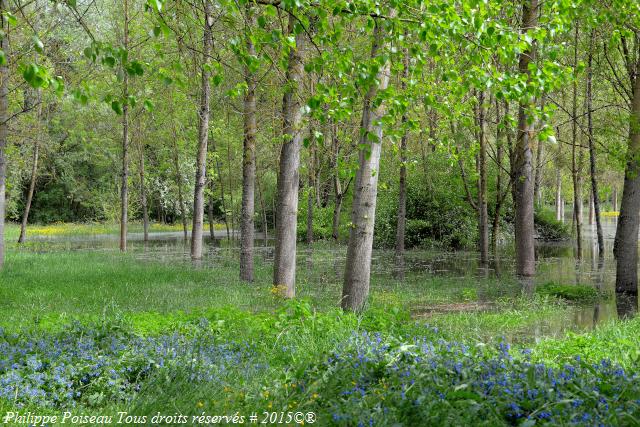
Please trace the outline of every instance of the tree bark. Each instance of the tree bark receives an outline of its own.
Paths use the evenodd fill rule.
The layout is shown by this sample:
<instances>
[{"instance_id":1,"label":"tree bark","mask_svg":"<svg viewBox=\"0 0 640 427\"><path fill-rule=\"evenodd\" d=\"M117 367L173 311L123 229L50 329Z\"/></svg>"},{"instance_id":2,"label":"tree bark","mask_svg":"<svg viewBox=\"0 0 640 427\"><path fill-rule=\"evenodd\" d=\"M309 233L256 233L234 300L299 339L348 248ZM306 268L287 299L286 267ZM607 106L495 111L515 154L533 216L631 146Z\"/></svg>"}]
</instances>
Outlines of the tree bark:
<instances>
[{"instance_id":1,"label":"tree bark","mask_svg":"<svg viewBox=\"0 0 640 427\"><path fill-rule=\"evenodd\" d=\"M596 224L598 250L600 258L604 258L604 241L601 221L600 206L596 168L597 163L596 158L593 129L592 110L592 104L593 94L592 89L593 67L593 47L595 34L592 29L588 55L587 78L587 121L589 150L590 166L590 171L592 196L593 214Z\"/></svg>"},{"instance_id":2,"label":"tree bark","mask_svg":"<svg viewBox=\"0 0 640 427\"><path fill-rule=\"evenodd\" d=\"M208 207L208 216L209 228L210 238L212 241L215 239L214 220L213 212L214 202L214 192L215 188L214 185L214 181L211 177L209 180L210 191Z\"/></svg>"},{"instance_id":3,"label":"tree bark","mask_svg":"<svg viewBox=\"0 0 640 427\"><path fill-rule=\"evenodd\" d=\"M256 165L256 135L257 131L256 116L256 98L255 91L256 87L255 76L250 66L245 66L245 81L247 85L244 101L244 132L243 155L243 172L242 191L241 212L240 279L247 282L254 282L254 261L253 257L254 235L255 195ZM247 29L246 43L247 55L253 58L256 54L255 47L248 32L250 28ZM254 23L253 13L248 6L247 11L249 28Z\"/></svg>"},{"instance_id":4,"label":"tree bark","mask_svg":"<svg viewBox=\"0 0 640 427\"><path fill-rule=\"evenodd\" d=\"M204 189L206 181L206 159L208 140L210 105L210 73L209 69L206 65L210 56L212 45L212 6L210 0L205 0L204 5L205 6L203 40L203 46L201 70L201 93L199 113L198 138L198 151L196 161L196 171L195 180L193 217L191 241L191 258L197 260L202 258L203 235L204 199Z\"/></svg>"},{"instance_id":5,"label":"tree bark","mask_svg":"<svg viewBox=\"0 0 640 427\"><path fill-rule=\"evenodd\" d=\"M629 137L626 157L627 161L626 165L623 192L614 246L614 255L616 259L616 292L634 295L638 295L638 239L640 215L640 58L634 65L634 73L630 75L632 94L630 102ZM626 62L630 62L629 57Z\"/></svg>"},{"instance_id":6,"label":"tree bark","mask_svg":"<svg viewBox=\"0 0 640 427\"><path fill-rule=\"evenodd\" d=\"M39 155L39 151L40 139L42 135L40 128L42 125L42 104L41 93L38 94L40 104L38 108L37 121L38 130L36 138L34 142L30 182L22 218L19 238L18 239L18 243L24 243L26 238L26 230L36 183L37 179L37 174Z\"/></svg>"},{"instance_id":7,"label":"tree bark","mask_svg":"<svg viewBox=\"0 0 640 427\"><path fill-rule=\"evenodd\" d=\"M176 129L175 128L175 123L174 121L173 136L173 158L175 177L176 184L178 192L178 201L183 229L183 237L185 241L188 239L188 228L186 214L186 209L183 192L183 182L181 170L180 165L179 150L177 142L178 138Z\"/></svg>"},{"instance_id":8,"label":"tree bark","mask_svg":"<svg viewBox=\"0 0 640 427\"><path fill-rule=\"evenodd\" d=\"M141 205L143 214L143 241L146 242L148 241L149 233L149 219L147 198L145 180L145 166L144 147L144 142L140 140L139 170L140 188Z\"/></svg>"},{"instance_id":9,"label":"tree bark","mask_svg":"<svg viewBox=\"0 0 640 427\"><path fill-rule=\"evenodd\" d=\"M483 265L488 264L489 250L488 204L487 175L487 152L486 129L486 119L485 92L480 90L478 100L478 122L479 128L478 132L479 142L479 153L478 157L479 163L478 204L477 202L479 220L479 238L480 260Z\"/></svg>"},{"instance_id":10,"label":"tree bark","mask_svg":"<svg viewBox=\"0 0 640 427\"><path fill-rule=\"evenodd\" d=\"M577 138L578 121L577 114L577 79L574 79L573 85L572 108L572 177L574 193L573 214L573 218L575 226L577 249L577 253L580 258L582 243L582 191L581 180L579 176L580 171L578 166L579 162L577 158L579 148ZM574 54L573 65L577 68L578 56L578 52L579 30L576 24L574 42Z\"/></svg>"},{"instance_id":11,"label":"tree bark","mask_svg":"<svg viewBox=\"0 0 640 427\"><path fill-rule=\"evenodd\" d=\"M129 113L128 96L128 74L125 70L123 73L123 104L122 113L123 111L122 124L123 133L122 142L122 164L121 187L121 207L120 230L120 250L124 252L127 248L128 202L128 186L129 164L128 154L129 144L128 113ZM129 48L129 35L128 0L124 0L124 48L127 52Z\"/></svg>"},{"instance_id":12,"label":"tree bark","mask_svg":"<svg viewBox=\"0 0 640 427\"><path fill-rule=\"evenodd\" d=\"M339 232L343 194L341 182L339 174L338 159L340 147L337 131L337 127L335 123L333 123L332 136L332 145L331 168L333 175L333 183L335 199L332 226L332 237L336 243L339 239Z\"/></svg>"},{"instance_id":13,"label":"tree bark","mask_svg":"<svg viewBox=\"0 0 640 427\"><path fill-rule=\"evenodd\" d=\"M6 15L9 9L7 0L0 0L0 16L1 28L5 35L0 38L0 49L4 52L6 60L4 64L0 66L0 269L4 268L5 254L5 246L4 237L6 206L6 150L8 139L8 122L9 118L8 109L9 77L9 62L10 58L9 31L8 19Z\"/></svg>"},{"instance_id":14,"label":"tree bark","mask_svg":"<svg viewBox=\"0 0 640 427\"><path fill-rule=\"evenodd\" d=\"M407 174L406 166L407 160L407 143L408 133L406 126L408 119L406 110L401 117L401 127L404 128L400 143L400 160L399 183L398 212L397 218L395 251L396 257L400 258L404 255L405 249L406 208L407 200L407 191L406 184ZM403 69L401 85L401 91L405 93L409 74L409 52L407 48L403 48ZM407 34L405 30L405 38Z\"/></svg>"},{"instance_id":15,"label":"tree bark","mask_svg":"<svg viewBox=\"0 0 640 427\"><path fill-rule=\"evenodd\" d=\"M312 244L314 240L313 226L314 212L314 194L317 188L315 181L315 168L316 144L313 127L310 130L310 146L309 159L307 188L308 186L307 200L306 234L306 244Z\"/></svg>"},{"instance_id":16,"label":"tree bark","mask_svg":"<svg viewBox=\"0 0 640 427\"><path fill-rule=\"evenodd\" d=\"M376 77L377 86L372 83L364 97L360 139L359 143L361 148L359 154L359 168L356 175L353 204L351 215L352 226L350 230L346 261L344 282L342 294L342 309L359 312L363 309L367 299L369 291L371 260L379 168L383 131L380 121L385 113L385 106L383 102L374 107L373 102L379 91L384 91L388 86L391 62L387 60L380 68ZM384 40L384 24L376 18L371 53L371 58L376 59L388 47ZM395 15L395 11L391 11L391 15Z\"/></svg>"},{"instance_id":17,"label":"tree bark","mask_svg":"<svg viewBox=\"0 0 640 427\"><path fill-rule=\"evenodd\" d=\"M516 260L516 273L523 277L532 277L535 273L534 224L534 209L532 173L532 158L531 141L534 132L533 125L529 124L527 109L531 107L532 100L522 100L519 105L518 118L518 129L516 145L514 152L514 172L513 176L515 211L515 238ZM523 7L522 33L537 27L538 5L538 0L524 0ZM534 60L535 46L532 46L520 54L518 71L530 80L529 64Z\"/></svg>"},{"instance_id":18,"label":"tree bark","mask_svg":"<svg viewBox=\"0 0 640 427\"><path fill-rule=\"evenodd\" d=\"M305 40L303 32L295 35L295 47L290 47L286 74L287 88L283 97L283 143L280 154L279 171L277 182L277 196L274 269L273 285L284 287L284 296L292 299L295 295L296 253L296 245L299 175L300 149L302 134L302 119L300 95L304 77L303 54ZM296 21L294 17L290 15L288 25L288 33L293 34Z\"/></svg>"},{"instance_id":19,"label":"tree bark","mask_svg":"<svg viewBox=\"0 0 640 427\"><path fill-rule=\"evenodd\" d=\"M561 170L559 166L557 166L556 171L556 185L555 204L556 220L561 221L563 220L562 216L563 212L561 204L563 203L562 196L562 183Z\"/></svg>"}]
</instances>

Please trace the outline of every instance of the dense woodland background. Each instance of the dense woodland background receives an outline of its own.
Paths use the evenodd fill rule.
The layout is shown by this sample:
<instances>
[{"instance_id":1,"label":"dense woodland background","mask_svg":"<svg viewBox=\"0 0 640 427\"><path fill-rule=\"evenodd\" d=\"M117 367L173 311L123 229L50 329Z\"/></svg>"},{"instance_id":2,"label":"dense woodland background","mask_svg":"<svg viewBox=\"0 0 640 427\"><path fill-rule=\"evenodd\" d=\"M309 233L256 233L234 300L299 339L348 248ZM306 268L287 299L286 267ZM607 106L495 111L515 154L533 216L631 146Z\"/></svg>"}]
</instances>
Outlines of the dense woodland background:
<instances>
[{"instance_id":1,"label":"dense woodland background","mask_svg":"<svg viewBox=\"0 0 640 427\"><path fill-rule=\"evenodd\" d=\"M532 275L533 237L560 238L568 231L556 222L566 219L581 245L581 223L599 220L601 212L622 210L619 227L618 257L629 272L618 281L619 289L637 293L637 241L640 180L637 175L640 152L640 6L635 0L428 1L203 1L1 0L2 26L0 145L6 160L6 218L10 221L34 223L104 221L182 222L185 234L193 230L192 256L199 257L203 221L226 224L226 230L242 230L241 276L252 281L253 230L276 237L275 284L284 285L287 296L295 293L295 238L349 240L346 281L368 287L368 269L356 271L370 259L370 242L403 252L406 247L479 248L484 261L492 247L515 238L519 274ZM359 297L344 304L356 309L363 303Z\"/></svg>"}]
</instances>

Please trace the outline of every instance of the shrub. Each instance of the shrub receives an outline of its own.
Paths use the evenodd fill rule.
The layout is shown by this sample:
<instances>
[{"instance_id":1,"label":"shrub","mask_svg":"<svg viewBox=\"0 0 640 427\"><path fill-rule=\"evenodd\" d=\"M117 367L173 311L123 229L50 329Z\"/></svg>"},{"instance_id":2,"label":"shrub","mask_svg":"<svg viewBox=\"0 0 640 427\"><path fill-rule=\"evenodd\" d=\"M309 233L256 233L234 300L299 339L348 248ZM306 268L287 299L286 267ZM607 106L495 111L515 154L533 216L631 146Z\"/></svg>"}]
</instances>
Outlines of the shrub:
<instances>
[{"instance_id":1,"label":"shrub","mask_svg":"<svg viewBox=\"0 0 640 427\"><path fill-rule=\"evenodd\" d=\"M538 207L535 209L534 218L535 226L538 237L544 240L562 240L570 238L570 232L569 227L562 222L557 220L553 211L546 208Z\"/></svg>"}]
</instances>

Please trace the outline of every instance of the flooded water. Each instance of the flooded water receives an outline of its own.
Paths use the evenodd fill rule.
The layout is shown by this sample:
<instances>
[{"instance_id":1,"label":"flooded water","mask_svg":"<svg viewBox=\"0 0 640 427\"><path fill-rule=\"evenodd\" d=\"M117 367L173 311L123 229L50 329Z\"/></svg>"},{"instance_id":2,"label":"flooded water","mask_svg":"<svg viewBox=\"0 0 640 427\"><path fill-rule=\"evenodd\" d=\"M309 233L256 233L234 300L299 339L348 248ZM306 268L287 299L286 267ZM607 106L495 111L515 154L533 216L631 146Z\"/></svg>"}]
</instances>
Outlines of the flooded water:
<instances>
[{"instance_id":1,"label":"flooded water","mask_svg":"<svg viewBox=\"0 0 640 427\"><path fill-rule=\"evenodd\" d=\"M615 297L615 264L612 253L617 218L605 217L603 223L605 258L598 259L595 225L584 225L582 253L578 254L574 240L555 242L538 241L536 245L537 275L527 286L533 287L551 282L564 285L578 284L591 286L610 296L588 304L577 304L571 307L570 318L547 319L526 332L536 337L562 334L568 330L589 330L602 321L636 314L638 301L627 301ZM471 251L409 250L401 263L389 250L374 250L372 265L372 282L404 277L415 285L434 277L446 277L454 288L459 278L462 293L470 282L479 284L498 281L515 282L513 244L506 243L499 248L486 267L480 265L478 252ZM343 276L346 247L327 243L316 245L312 249L300 243L298 262L298 278L312 284L340 283ZM190 245L181 232L159 232L150 234L149 242L143 242L142 233L133 233L128 236L129 249L138 259L165 262L190 262ZM117 235L97 235L77 237L33 237L30 242L36 250L64 249L69 250L113 250L118 248ZM237 262L238 252L237 236L229 236L224 232L216 232L214 239L205 234L206 251L199 267L212 268ZM414 308L419 316L428 316L433 313L453 311L490 311L495 309L493 301L500 293L492 292L490 298L478 291L479 303ZM267 264L273 260L273 242L258 235L256 241L256 257Z\"/></svg>"}]
</instances>

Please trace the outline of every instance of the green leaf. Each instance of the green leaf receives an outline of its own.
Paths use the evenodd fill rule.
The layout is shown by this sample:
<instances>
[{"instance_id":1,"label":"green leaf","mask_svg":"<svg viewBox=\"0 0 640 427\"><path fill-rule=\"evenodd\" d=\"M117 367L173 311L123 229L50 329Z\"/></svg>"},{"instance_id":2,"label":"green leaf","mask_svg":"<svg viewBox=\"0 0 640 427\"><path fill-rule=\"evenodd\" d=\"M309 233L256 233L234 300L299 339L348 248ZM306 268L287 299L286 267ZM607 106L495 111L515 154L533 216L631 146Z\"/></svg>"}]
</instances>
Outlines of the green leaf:
<instances>
[{"instance_id":1,"label":"green leaf","mask_svg":"<svg viewBox=\"0 0 640 427\"><path fill-rule=\"evenodd\" d=\"M153 111L154 107L154 105L151 100L148 100L148 99L144 101L143 105L144 109L150 112L151 111Z\"/></svg>"},{"instance_id":2,"label":"green leaf","mask_svg":"<svg viewBox=\"0 0 640 427\"><path fill-rule=\"evenodd\" d=\"M37 35L34 35L32 38L34 49L39 53L43 53L44 49L44 45L42 41L39 39Z\"/></svg>"},{"instance_id":3,"label":"green leaf","mask_svg":"<svg viewBox=\"0 0 640 427\"><path fill-rule=\"evenodd\" d=\"M111 107L116 114L121 115L123 114L122 105L119 101L115 100L111 102Z\"/></svg>"},{"instance_id":4,"label":"green leaf","mask_svg":"<svg viewBox=\"0 0 640 427\"><path fill-rule=\"evenodd\" d=\"M0 65L6 65L7 63L7 61L5 53L3 50L0 50Z\"/></svg>"}]
</instances>

